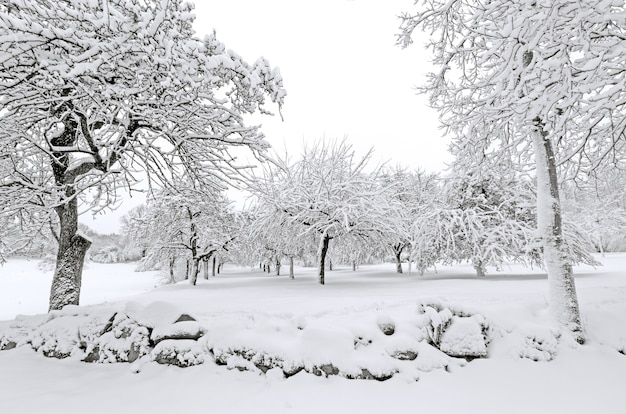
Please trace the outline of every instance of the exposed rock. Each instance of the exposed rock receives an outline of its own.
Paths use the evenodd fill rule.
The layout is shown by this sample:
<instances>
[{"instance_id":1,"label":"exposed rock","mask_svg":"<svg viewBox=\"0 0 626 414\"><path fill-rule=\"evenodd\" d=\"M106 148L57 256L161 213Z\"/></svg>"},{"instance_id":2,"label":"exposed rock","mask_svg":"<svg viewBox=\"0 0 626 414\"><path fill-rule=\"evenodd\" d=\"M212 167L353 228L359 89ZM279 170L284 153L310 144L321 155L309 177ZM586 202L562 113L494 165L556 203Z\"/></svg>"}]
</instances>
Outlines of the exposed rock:
<instances>
[{"instance_id":1,"label":"exposed rock","mask_svg":"<svg viewBox=\"0 0 626 414\"><path fill-rule=\"evenodd\" d=\"M377 319L377 324L379 328L385 335L389 336L394 334L396 329L395 323L389 317L383 316L379 316Z\"/></svg>"},{"instance_id":2,"label":"exposed rock","mask_svg":"<svg viewBox=\"0 0 626 414\"><path fill-rule=\"evenodd\" d=\"M5 340L5 338L2 338L2 340L0 340L0 350L10 350L16 348L17 344L17 343L11 340Z\"/></svg>"},{"instance_id":3,"label":"exposed rock","mask_svg":"<svg viewBox=\"0 0 626 414\"><path fill-rule=\"evenodd\" d=\"M309 370L307 371L317 376L322 376L323 374L326 378L327 377L331 375L338 375L340 371L339 370L339 369L330 363L327 364L323 364L318 367L319 366L314 366Z\"/></svg>"},{"instance_id":4,"label":"exposed rock","mask_svg":"<svg viewBox=\"0 0 626 414\"><path fill-rule=\"evenodd\" d=\"M86 356L81 360L84 362L91 363L95 362L99 362L100 356L100 349L98 346L94 346L89 352L86 352ZM87 349L87 345L83 343L84 344L80 344Z\"/></svg>"},{"instance_id":5,"label":"exposed rock","mask_svg":"<svg viewBox=\"0 0 626 414\"><path fill-rule=\"evenodd\" d=\"M360 336L354 339L354 348L355 350L361 347L370 345L373 341L370 339L366 339Z\"/></svg>"},{"instance_id":6,"label":"exposed rock","mask_svg":"<svg viewBox=\"0 0 626 414\"><path fill-rule=\"evenodd\" d=\"M412 361L416 359L418 355L417 351L409 350L408 350L399 351L394 351L390 356L396 359L401 360L408 360Z\"/></svg>"},{"instance_id":7,"label":"exposed rock","mask_svg":"<svg viewBox=\"0 0 626 414\"><path fill-rule=\"evenodd\" d=\"M184 313L179 316L179 318L174 322L176 323L180 322L193 321L198 321L193 317L188 314Z\"/></svg>"},{"instance_id":8,"label":"exposed rock","mask_svg":"<svg viewBox=\"0 0 626 414\"><path fill-rule=\"evenodd\" d=\"M360 374L356 375L346 375L346 378L351 379L361 379L368 380L385 381L392 378L395 375L396 371L391 371L380 373L375 373L377 374L372 373L368 368L362 368Z\"/></svg>"}]
</instances>

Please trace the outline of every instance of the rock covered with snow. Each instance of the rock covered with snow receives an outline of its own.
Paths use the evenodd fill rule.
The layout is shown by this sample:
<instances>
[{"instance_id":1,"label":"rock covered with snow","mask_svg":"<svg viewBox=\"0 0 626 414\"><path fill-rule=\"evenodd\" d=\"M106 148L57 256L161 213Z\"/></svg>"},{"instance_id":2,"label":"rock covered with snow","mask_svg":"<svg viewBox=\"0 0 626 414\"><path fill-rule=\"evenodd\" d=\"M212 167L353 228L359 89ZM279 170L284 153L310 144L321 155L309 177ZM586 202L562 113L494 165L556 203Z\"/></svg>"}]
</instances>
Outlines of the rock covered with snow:
<instances>
[{"instance_id":1,"label":"rock covered with snow","mask_svg":"<svg viewBox=\"0 0 626 414\"><path fill-rule=\"evenodd\" d=\"M481 358L487 356L488 339L487 335L488 325L485 318L478 314L472 314L463 310L445 305L441 302L419 303L418 310L420 317L418 323L427 342L449 356L467 358Z\"/></svg>"},{"instance_id":2,"label":"rock covered with snow","mask_svg":"<svg viewBox=\"0 0 626 414\"><path fill-rule=\"evenodd\" d=\"M188 367L211 360L230 369L277 375L287 378L302 372L324 377L337 376L345 378L385 381L399 374L412 381L420 377L418 373L464 365L468 359L487 356L486 320L479 315L475 315L435 302L418 305L416 315L402 317L379 314L360 319L335 315L327 319L319 318L303 321L301 317L221 318L209 324L168 303L155 302L146 306L132 302L118 308L104 307L85 308L69 307L46 316L14 324L15 328L0 332L0 345L5 349L27 344L46 356L59 358L74 357L86 362L110 363L115 362L133 363L131 370L138 373L145 362Z\"/></svg>"}]
</instances>

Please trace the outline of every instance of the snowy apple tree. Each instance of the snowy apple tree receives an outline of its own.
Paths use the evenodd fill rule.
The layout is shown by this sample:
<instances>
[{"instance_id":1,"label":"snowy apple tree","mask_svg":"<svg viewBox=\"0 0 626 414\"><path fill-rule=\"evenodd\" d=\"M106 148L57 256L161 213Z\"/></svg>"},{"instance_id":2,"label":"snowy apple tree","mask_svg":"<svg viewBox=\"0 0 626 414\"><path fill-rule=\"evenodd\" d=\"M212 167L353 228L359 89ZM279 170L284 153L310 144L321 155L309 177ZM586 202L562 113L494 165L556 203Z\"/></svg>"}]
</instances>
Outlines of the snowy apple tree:
<instances>
[{"instance_id":1,"label":"snowy apple tree","mask_svg":"<svg viewBox=\"0 0 626 414\"><path fill-rule=\"evenodd\" d=\"M401 256L405 250L412 252L414 242L418 236L415 233L415 223L431 211L438 195L438 175L417 170L412 171L399 167L394 168L385 168L381 174L379 179L381 183L389 192L390 200L394 201L399 207L396 225L392 232L385 234L385 242L396 260L396 273L403 273ZM412 260L409 256L409 267Z\"/></svg>"},{"instance_id":2,"label":"snowy apple tree","mask_svg":"<svg viewBox=\"0 0 626 414\"><path fill-rule=\"evenodd\" d=\"M557 168L561 166L577 175L598 167L602 163L622 159L626 145L624 134L626 127L626 73L623 69L626 52L624 41L626 25L624 2L611 0L527 0L519 1L497 0L481 2L466 0L420 0L417 13L403 13L399 44L409 46L415 29L426 31L431 37L429 46L433 54L433 62L439 71L430 75L421 91L430 95L431 104L440 111L442 123L453 138L455 146L487 158L506 157L524 162L533 158L537 183L538 226L550 285L550 306L555 319L582 344L584 337L571 263L565 255L558 187Z\"/></svg>"},{"instance_id":3,"label":"snowy apple tree","mask_svg":"<svg viewBox=\"0 0 626 414\"><path fill-rule=\"evenodd\" d=\"M245 126L243 115L254 112L269 113L265 106L270 100L280 106L285 96L280 75L262 58L251 65L227 48L212 33L200 40L192 30L193 6L180 0L135 1L121 0L71 0L55 2L44 0L11 0L0 3L0 158L2 165L0 180L0 203L3 215L15 217L25 212L56 224L59 245L50 298L50 310L59 309L68 304L78 304L83 260L91 242L78 232L77 218L79 204L97 211L117 201L120 187L131 188L144 175L151 182L167 183L184 173L201 183L221 187L223 181L236 178L238 169L230 150L235 147L247 148L260 157L268 146L257 126Z\"/></svg>"},{"instance_id":4,"label":"snowy apple tree","mask_svg":"<svg viewBox=\"0 0 626 414\"><path fill-rule=\"evenodd\" d=\"M207 194L180 181L175 188L161 190L148 200L147 204L129 213L124 220L123 232L138 244L142 244L145 251L143 266L147 269L169 267L170 282L177 281L174 272L177 259L185 259L187 266L185 276L192 284L196 284L201 265L204 265L204 276L208 279L208 261L222 251L228 251L228 246L236 236L236 227L234 221L234 214L230 206L230 201L222 194L214 192Z\"/></svg>"},{"instance_id":5,"label":"snowy apple tree","mask_svg":"<svg viewBox=\"0 0 626 414\"><path fill-rule=\"evenodd\" d=\"M567 183L564 187L564 215L579 225L581 229L589 235L596 251L604 255L605 252L624 251L626 244L626 196L624 192L626 185L626 174L623 169L609 168L594 174L584 181L580 180L574 183Z\"/></svg>"},{"instance_id":6,"label":"snowy apple tree","mask_svg":"<svg viewBox=\"0 0 626 414\"><path fill-rule=\"evenodd\" d=\"M340 238L349 234L358 234L364 237L379 237L397 224L397 207L376 179L381 168L367 166L372 156L371 151L359 158L352 147L345 140L337 142L318 142L305 148L300 159L291 163L287 156L278 158L274 163L266 165L263 177L254 178L250 190L263 206L262 212L274 218L266 220L296 229L301 229L298 237L313 233L318 239L318 279L320 284L325 284L325 270L326 258L331 240Z\"/></svg>"}]
</instances>

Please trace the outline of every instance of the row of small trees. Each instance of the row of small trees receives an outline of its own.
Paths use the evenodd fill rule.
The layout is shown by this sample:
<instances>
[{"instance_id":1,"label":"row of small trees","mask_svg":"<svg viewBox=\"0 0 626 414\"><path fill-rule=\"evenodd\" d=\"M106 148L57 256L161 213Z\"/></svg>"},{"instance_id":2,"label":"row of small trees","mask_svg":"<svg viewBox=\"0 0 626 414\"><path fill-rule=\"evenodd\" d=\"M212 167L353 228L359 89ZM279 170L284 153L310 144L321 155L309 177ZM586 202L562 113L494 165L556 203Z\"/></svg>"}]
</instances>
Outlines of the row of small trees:
<instances>
[{"instance_id":1,"label":"row of small trees","mask_svg":"<svg viewBox=\"0 0 626 414\"><path fill-rule=\"evenodd\" d=\"M479 276L484 276L487 265L499 269L505 261L516 261L531 266L542 266L541 248L537 240L533 181L515 174L510 170L481 172L467 171L446 176L371 164L372 152L359 157L346 140L338 142L320 142L305 148L301 156L293 160L286 156L277 156L273 162L264 164L260 173L250 177L247 189L252 195L245 211L235 211L224 196L201 191L181 182L174 193L164 189L146 205L133 211L125 220L125 233L146 251L145 264L150 267L169 266L170 278L174 280L174 263L180 258L187 258L186 275L195 284L200 264L217 257L240 264L273 268L279 273L284 259L289 262L289 273L292 278L294 260L317 264L319 283L325 284L325 272L330 262L348 264L354 268L364 262L394 257L398 273L402 273L402 262L406 261L422 272L438 263L451 264L470 261ZM566 221L568 253L572 262L594 263L588 252L593 246L579 228Z\"/></svg>"}]
</instances>

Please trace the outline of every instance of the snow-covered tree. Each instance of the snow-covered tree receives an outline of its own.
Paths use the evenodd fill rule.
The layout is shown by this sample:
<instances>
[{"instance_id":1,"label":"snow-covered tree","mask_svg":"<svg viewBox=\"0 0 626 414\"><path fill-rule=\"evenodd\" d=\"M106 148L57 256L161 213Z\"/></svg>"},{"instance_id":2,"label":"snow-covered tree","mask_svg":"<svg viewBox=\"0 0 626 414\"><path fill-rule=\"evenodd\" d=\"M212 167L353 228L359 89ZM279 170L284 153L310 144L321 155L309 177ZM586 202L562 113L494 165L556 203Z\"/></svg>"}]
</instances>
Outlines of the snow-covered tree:
<instances>
[{"instance_id":1,"label":"snow-covered tree","mask_svg":"<svg viewBox=\"0 0 626 414\"><path fill-rule=\"evenodd\" d=\"M417 237L415 233L415 225L425 215L429 214L438 196L438 179L437 174L429 174L422 171L412 171L399 167L384 169L380 176L381 184L389 191L389 196L398 206L396 221L393 231L385 234L385 242L396 260L396 273L403 273L402 264L402 255L405 250L413 252L413 244Z\"/></svg>"},{"instance_id":2,"label":"snow-covered tree","mask_svg":"<svg viewBox=\"0 0 626 414\"><path fill-rule=\"evenodd\" d=\"M171 282L176 280L174 272L177 259L184 259L187 265L185 277L189 279L191 284L196 284L201 265L204 265L204 276L208 279L208 261L222 251L228 251L228 246L236 236L234 218L229 202L224 195L214 193L208 194L188 186L180 182L175 189L165 189L156 193L154 197L148 200L147 205L132 211L125 218L123 232L145 249L144 268L162 268L168 265Z\"/></svg>"},{"instance_id":3,"label":"snow-covered tree","mask_svg":"<svg viewBox=\"0 0 626 414\"><path fill-rule=\"evenodd\" d=\"M35 210L41 219L56 222L59 245L50 298L50 310L78 303L83 260L91 242L77 231L78 204L90 205L93 212L117 202L120 187L131 188L144 173L150 182L167 183L184 172L196 181L214 185L237 176L237 167L229 150L234 147L246 147L261 156L268 146L257 126L245 126L243 115L257 111L268 113L264 106L269 99L281 106L285 95L280 74L262 58L250 65L219 42L213 33L200 40L193 32L193 6L181 0L134 1L122 0L95 1L73 0L54 2L43 0L14 0L0 4L0 159L2 163L0 181L0 205L4 206L2 215L13 216Z\"/></svg>"},{"instance_id":4,"label":"snow-covered tree","mask_svg":"<svg viewBox=\"0 0 626 414\"><path fill-rule=\"evenodd\" d=\"M607 168L592 175L587 179L574 182L568 182L564 187L564 215L577 224L590 238L595 250L603 255L610 251L623 251L626 244L626 197L624 191L626 184L626 175L622 169L616 168Z\"/></svg>"},{"instance_id":5,"label":"snow-covered tree","mask_svg":"<svg viewBox=\"0 0 626 414\"><path fill-rule=\"evenodd\" d=\"M273 265L277 275L280 275L282 259L287 258L289 265L289 277L294 279L294 259L303 257L309 249L313 238L304 236L307 231L305 226L297 222L291 221L289 217L283 214L276 214L275 208L269 204L261 202L247 210L247 214L251 219L247 226L247 242L255 253L248 253L250 257L270 271Z\"/></svg>"},{"instance_id":6,"label":"snow-covered tree","mask_svg":"<svg viewBox=\"0 0 626 414\"><path fill-rule=\"evenodd\" d=\"M448 177L446 184L446 208L440 212L449 229L446 233L452 237L448 245L454 247L446 256L451 263L467 260L471 262L479 276L484 276L486 266L494 266L499 270L505 260L514 260L531 265L538 264L537 250L532 248L534 243L536 224L534 207L534 188L529 180L520 180L512 174L504 171L499 173L488 171L481 174L464 171Z\"/></svg>"},{"instance_id":7,"label":"snow-covered tree","mask_svg":"<svg viewBox=\"0 0 626 414\"><path fill-rule=\"evenodd\" d=\"M263 213L274 217L270 220L297 229L302 229L300 235L314 233L319 240L318 251L318 278L320 284L324 284L326 257L331 240L350 234L359 234L365 237L374 237L383 234L395 225L396 206L379 184L376 178L380 168L374 167L368 172L368 163L372 155L371 151L362 157L357 157L352 147L345 140L331 143L321 141L306 147L300 159L291 163L287 157L279 158L272 164L266 165L264 176L256 178L250 190L258 199Z\"/></svg>"},{"instance_id":8,"label":"snow-covered tree","mask_svg":"<svg viewBox=\"0 0 626 414\"><path fill-rule=\"evenodd\" d=\"M550 306L557 321L582 343L584 338L571 263L567 258L563 236L557 176L558 165L571 163L575 172L594 169L604 161L622 157L626 144L624 133L626 129L626 72L623 68L626 52L624 45L626 8L623 2L588 0L537 0L521 1L495 0L484 2L468 0L421 0L418 12L403 14L399 42L406 47L412 42L412 34L417 28L429 32L433 61L440 72L431 74L421 90L430 95L432 105L440 111L442 122L458 147L486 158L504 157L524 162L533 156L537 181L538 226L550 285Z\"/></svg>"}]
</instances>

